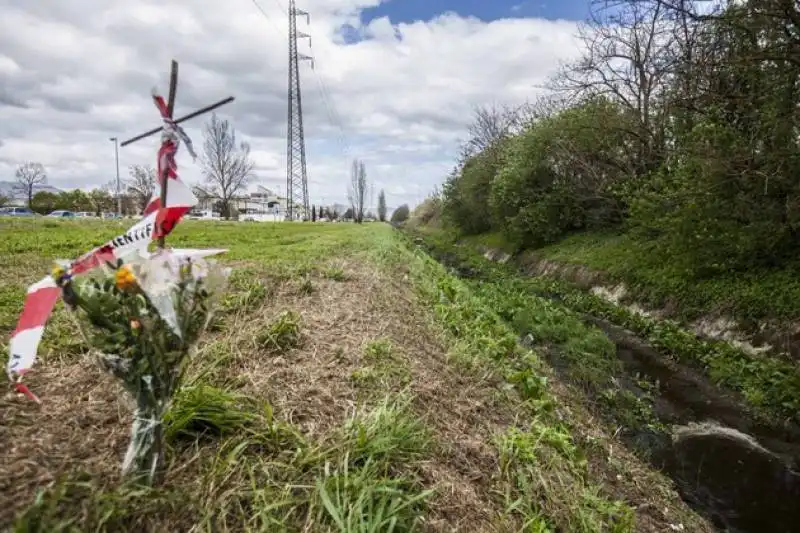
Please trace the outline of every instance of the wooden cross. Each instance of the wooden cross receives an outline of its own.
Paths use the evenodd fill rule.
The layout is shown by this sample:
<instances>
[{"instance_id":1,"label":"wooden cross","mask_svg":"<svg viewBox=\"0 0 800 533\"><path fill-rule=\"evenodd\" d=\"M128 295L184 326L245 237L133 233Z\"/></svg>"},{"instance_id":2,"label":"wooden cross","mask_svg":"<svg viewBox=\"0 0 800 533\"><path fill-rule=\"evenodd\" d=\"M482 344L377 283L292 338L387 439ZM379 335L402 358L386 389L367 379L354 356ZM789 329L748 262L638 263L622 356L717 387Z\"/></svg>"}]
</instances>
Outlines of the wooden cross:
<instances>
[{"instance_id":1,"label":"wooden cross","mask_svg":"<svg viewBox=\"0 0 800 533\"><path fill-rule=\"evenodd\" d=\"M172 60L171 65L169 91L167 101L167 110L169 118L173 117L177 86L178 76L178 61ZM233 95L195 111L177 119L173 120L176 125L193 118L211 111L234 100ZM158 127L126 140L119 145L123 147L160 132L163 130L163 127ZM166 206L168 181L166 173L167 169L164 169L165 175L161 176L160 204L163 209ZM164 248L164 235L158 238L158 244L159 248Z\"/></svg>"}]
</instances>

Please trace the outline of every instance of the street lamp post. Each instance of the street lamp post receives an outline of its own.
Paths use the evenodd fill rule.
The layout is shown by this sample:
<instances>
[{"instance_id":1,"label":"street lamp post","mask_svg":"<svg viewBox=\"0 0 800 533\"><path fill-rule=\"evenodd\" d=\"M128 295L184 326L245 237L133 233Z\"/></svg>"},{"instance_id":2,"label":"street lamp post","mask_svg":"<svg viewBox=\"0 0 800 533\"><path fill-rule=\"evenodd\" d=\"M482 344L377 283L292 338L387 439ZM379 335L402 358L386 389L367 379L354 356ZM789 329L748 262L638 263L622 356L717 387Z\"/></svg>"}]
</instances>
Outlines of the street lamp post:
<instances>
[{"instance_id":1,"label":"street lamp post","mask_svg":"<svg viewBox=\"0 0 800 533\"><path fill-rule=\"evenodd\" d=\"M121 218L122 214L121 203L120 176L119 173L118 138L116 137L111 137L109 140L114 142L115 146L115 152L116 174L116 184L117 206L117 215Z\"/></svg>"}]
</instances>

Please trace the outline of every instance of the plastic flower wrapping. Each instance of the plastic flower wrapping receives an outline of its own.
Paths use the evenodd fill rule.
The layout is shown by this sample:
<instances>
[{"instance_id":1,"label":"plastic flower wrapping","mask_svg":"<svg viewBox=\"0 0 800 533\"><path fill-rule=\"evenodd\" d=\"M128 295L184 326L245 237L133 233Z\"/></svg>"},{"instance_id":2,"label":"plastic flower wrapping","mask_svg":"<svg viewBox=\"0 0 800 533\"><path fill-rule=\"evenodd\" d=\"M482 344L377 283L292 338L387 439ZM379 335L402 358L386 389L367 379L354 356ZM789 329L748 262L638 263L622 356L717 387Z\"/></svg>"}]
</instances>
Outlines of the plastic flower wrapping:
<instances>
[{"instance_id":1,"label":"plastic flower wrapping","mask_svg":"<svg viewBox=\"0 0 800 533\"><path fill-rule=\"evenodd\" d=\"M224 290L230 271L207 258L226 251L222 249L165 249L163 240L198 201L190 189L179 177L176 156L181 140L186 144L191 156L195 157L189 138L172 117L169 103L154 90L152 98L162 118L161 143L157 156L157 174L161 191L151 198L138 222L121 235L71 261L57 262L51 274L28 288L22 312L10 339L6 371L16 391L35 401L41 402L22 380L32 369L47 321L60 295L76 320L77 328L104 369L121 381L136 404L130 443L123 462L123 473L151 484L158 479L164 459L163 419L172 399L180 386L193 348L211 318L214 304ZM159 239L159 246L155 252L148 252L148 246ZM177 63L173 62L173 77L177 72Z\"/></svg>"},{"instance_id":2,"label":"plastic flower wrapping","mask_svg":"<svg viewBox=\"0 0 800 533\"><path fill-rule=\"evenodd\" d=\"M136 404L130 444L123 462L123 473L145 476L152 483L163 461L162 421L172 398L180 386L192 349L211 318L214 305L226 284L230 270L195 254L186 254L179 251L161 250L149 256L136 255L103 264L88 275L73 278L61 264L54 266L52 277L61 290L64 303L74 315L79 329L102 368L120 380Z\"/></svg>"}]
</instances>

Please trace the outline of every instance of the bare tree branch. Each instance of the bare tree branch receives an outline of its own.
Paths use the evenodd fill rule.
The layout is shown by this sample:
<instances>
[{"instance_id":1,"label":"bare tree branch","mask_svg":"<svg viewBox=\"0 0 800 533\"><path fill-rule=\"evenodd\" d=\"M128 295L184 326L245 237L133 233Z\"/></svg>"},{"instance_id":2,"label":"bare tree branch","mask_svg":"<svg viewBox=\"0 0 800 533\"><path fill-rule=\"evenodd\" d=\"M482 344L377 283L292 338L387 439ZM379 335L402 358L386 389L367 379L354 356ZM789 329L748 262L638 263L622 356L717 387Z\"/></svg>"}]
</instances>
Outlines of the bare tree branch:
<instances>
[{"instance_id":1,"label":"bare tree branch","mask_svg":"<svg viewBox=\"0 0 800 533\"><path fill-rule=\"evenodd\" d=\"M512 133L519 124L519 109L493 104L488 106L480 106L475 108L473 114L473 120L468 129L469 140L462 147L462 158L466 159L471 156L496 147L498 143Z\"/></svg>"},{"instance_id":2,"label":"bare tree branch","mask_svg":"<svg viewBox=\"0 0 800 533\"><path fill-rule=\"evenodd\" d=\"M25 194L28 207L30 207L34 194L34 190L37 185L46 184L47 178L45 170L41 163L31 162L27 162L22 164L17 168L15 173L16 183L14 188Z\"/></svg>"},{"instance_id":3,"label":"bare tree branch","mask_svg":"<svg viewBox=\"0 0 800 533\"><path fill-rule=\"evenodd\" d=\"M221 120L213 113L211 119L205 124L203 152L201 156L201 164L206 183L210 186L211 190L219 199L223 218L229 219L231 215L231 202L237 194L245 191L253 176L254 162L250 160L250 145L244 142L237 145L235 131L227 120Z\"/></svg>"},{"instance_id":4,"label":"bare tree branch","mask_svg":"<svg viewBox=\"0 0 800 533\"><path fill-rule=\"evenodd\" d=\"M364 218L365 204L369 189L369 185L367 181L365 166L363 162L358 160L354 160L352 166L350 183L348 187L348 198L353 214L354 221L361 224Z\"/></svg>"},{"instance_id":5,"label":"bare tree branch","mask_svg":"<svg viewBox=\"0 0 800 533\"><path fill-rule=\"evenodd\" d=\"M131 165L129 168L130 177L126 180L125 185L127 192L132 196L139 211L144 211L149 202L152 198L156 189L156 171L152 166L146 165Z\"/></svg>"},{"instance_id":6,"label":"bare tree branch","mask_svg":"<svg viewBox=\"0 0 800 533\"><path fill-rule=\"evenodd\" d=\"M637 174L644 175L657 166L665 155L665 132L668 123L667 98L673 80L687 51L681 48L675 22L667 16L665 7L657 0L643 1L632 0L613 4L609 10L609 3L596 3L590 20L580 28L579 37L585 48L583 57L576 62L565 66L549 84L550 88L567 94L574 102L600 97L607 98L622 105L635 120L637 127L634 137L635 147L630 154L638 163ZM684 35L691 35L691 26L684 20Z\"/></svg>"}]
</instances>

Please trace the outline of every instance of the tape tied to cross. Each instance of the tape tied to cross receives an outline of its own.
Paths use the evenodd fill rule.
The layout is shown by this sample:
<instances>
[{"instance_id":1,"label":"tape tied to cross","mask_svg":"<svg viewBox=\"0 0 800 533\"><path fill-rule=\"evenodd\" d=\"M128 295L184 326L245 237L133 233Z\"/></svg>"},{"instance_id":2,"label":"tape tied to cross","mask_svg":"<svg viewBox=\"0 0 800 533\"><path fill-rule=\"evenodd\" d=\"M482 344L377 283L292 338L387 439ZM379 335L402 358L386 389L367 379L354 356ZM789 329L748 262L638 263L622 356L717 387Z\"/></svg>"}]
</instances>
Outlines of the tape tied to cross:
<instances>
[{"instance_id":1,"label":"tape tied to cross","mask_svg":"<svg viewBox=\"0 0 800 533\"><path fill-rule=\"evenodd\" d=\"M161 190L154 195L142 214L142 218L127 231L72 261L65 271L68 276L72 277L86 273L108 262L112 262L134 252L145 256L150 243L157 238L160 250L164 245L164 238L197 203L196 198L189 187L179 179L175 157L181 141L185 144L192 158L196 159L191 140L179 124L185 121L213 110L234 100L232 96L176 119L172 119L177 83L178 64L174 60L171 65L170 90L167 102L154 90L152 96L162 118L162 126L148 131L122 142L124 146L161 132L161 142L157 158ZM57 282L51 275L29 286L17 325L11 336L9 347L9 358L6 371L16 391L39 403L40 399L22 382L22 378L29 372L35 361L46 323L62 291ZM226 250L185 250L173 249L172 254L201 257L220 253Z\"/></svg>"}]
</instances>

